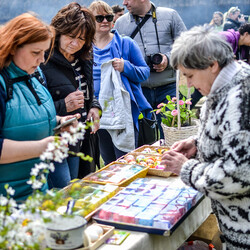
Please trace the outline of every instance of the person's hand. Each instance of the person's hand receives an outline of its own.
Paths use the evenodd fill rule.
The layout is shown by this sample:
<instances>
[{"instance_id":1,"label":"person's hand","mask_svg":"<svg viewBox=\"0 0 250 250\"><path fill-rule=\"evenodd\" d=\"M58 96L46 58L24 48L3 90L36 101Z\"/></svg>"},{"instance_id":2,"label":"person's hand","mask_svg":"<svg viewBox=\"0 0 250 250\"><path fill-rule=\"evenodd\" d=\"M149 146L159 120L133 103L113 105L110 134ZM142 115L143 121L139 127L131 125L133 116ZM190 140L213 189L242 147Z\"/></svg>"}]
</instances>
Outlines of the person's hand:
<instances>
[{"instance_id":1,"label":"person's hand","mask_svg":"<svg viewBox=\"0 0 250 250\"><path fill-rule=\"evenodd\" d=\"M54 142L55 138L54 136L50 136L48 137L47 137L39 141L39 156L46 150L49 143Z\"/></svg>"},{"instance_id":2,"label":"person's hand","mask_svg":"<svg viewBox=\"0 0 250 250\"><path fill-rule=\"evenodd\" d=\"M82 91L76 90L68 95L65 99L65 103L67 112L71 112L80 108L84 107L84 96Z\"/></svg>"},{"instance_id":3,"label":"person's hand","mask_svg":"<svg viewBox=\"0 0 250 250\"><path fill-rule=\"evenodd\" d=\"M93 124L91 133L96 133L100 126L100 110L97 108L91 108L89 111L88 115L87 116L87 121L91 121L92 119Z\"/></svg>"},{"instance_id":4,"label":"person's hand","mask_svg":"<svg viewBox=\"0 0 250 250\"><path fill-rule=\"evenodd\" d=\"M184 155L178 152L171 150L170 150L163 154L162 159L160 164L165 166L165 171L168 171L176 174L179 175L183 164L188 160Z\"/></svg>"},{"instance_id":5,"label":"person's hand","mask_svg":"<svg viewBox=\"0 0 250 250\"><path fill-rule=\"evenodd\" d=\"M60 118L60 124L61 124L70 119L74 117L76 117L78 119L82 116L78 113L79 114L65 116L61 117ZM71 126L76 127L78 125L78 121L77 120L73 122L67 126L61 128L60 131L61 132L70 132L70 128Z\"/></svg>"},{"instance_id":6,"label":"person's hand","mask_svg":"<svg viewBox=\"0 0 250 250\"><path fill-rule=\"evenodd\" d=\"M159 53L161 54L163 58L161 63L157 65L155 64L153 64L153 68L157 71L155 72L161 72L165 70L168 65L168 60L166 55Z\"/></svg>"},{"instance_id":7,"label":"person's hand","mask_svg":"<svg viewBox=\"0 0 250 250\"><path fill-rule=\"evenodd\" d=\"M170 149L174 151L178 152L182 154L189 159L190 158L196 154L197 149L195 144L195 140L193 139L186 139L184 140L183 140L176 142L172 145Z\"/></svg>"},{"instance_id":8,"label":"person's hand","mask_svg":"<svg viewBox=\"0 0 250 250\"><path fill-rule=\"evenodd\" d=\"M113 58L115 59L112 63L112 67L113 65L114 69L119 71L120 73L124 71L124 62L123 58L119 59L120 58Z\"/></svg>"},{"instance_id":9,"label":"person's hand","mask_svg":"<svg viewBox=\"0 0 250 250\"><path fill-rule=\"evenodd\" d=\"M238 16L238 21L242 23L245 23L246 21L244 17L244 14L241 14L239 18Z\"/></svg>"}]
</instances>

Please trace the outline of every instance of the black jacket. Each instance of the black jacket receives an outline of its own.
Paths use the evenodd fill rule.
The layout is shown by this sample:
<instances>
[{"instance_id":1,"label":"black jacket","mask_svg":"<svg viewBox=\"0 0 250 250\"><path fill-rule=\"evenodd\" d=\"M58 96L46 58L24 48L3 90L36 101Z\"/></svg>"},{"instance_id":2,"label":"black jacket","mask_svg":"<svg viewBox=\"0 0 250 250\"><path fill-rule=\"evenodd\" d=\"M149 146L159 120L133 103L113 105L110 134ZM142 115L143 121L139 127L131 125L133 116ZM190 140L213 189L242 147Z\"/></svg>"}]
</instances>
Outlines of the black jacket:
<instances>
[{"instance_id":1,"label":"black jacket","mask_svg":"<svg viewBox=\"0 0 250 250\"><path fill-rule=\"evenodd\" d=\"M224 24L223 29L223 31L227 31L229 29L234 29L236 31L238 30L241 25L242 24L238 21L228 18Z\"/></svg>"},{"instance_id":2,"label":"black jacket","mask_svg":"<svg viewBox=\"0 0 250 250\"><path fill-rule=\"evenodd\" d=\"M75 79L75 72L73 68L66 58L58 51L60 50L55 49L53 54L49 60L46 65L42 65L41 67L46 78L47 84L48 89L52 96L56 109L57 115L63 116L72 114L81 113L81 110L79 109L72 112L66 112L65 98L71 93L77 90L78 86L78 83ZM89 93L90 98L84 102L84 106L87 112L88 113L91 108L97 108L101 110L101 106L97 100L94 96L93 85L93 60L82 60L80 57L79 59L84 76L87 78L87 82Z\"/></svg>"},{"instance_id":3,"label":"black jacket","mask_svg":"<svg viewBox=\"0 0 250 250\"><path fill-rule=\"evenodd\" d=\"M52 96L56 110L57 115L62 116L70 115L78 113L82 113L80 108L71 112L66 112L65 98L71 93L75 91L78 87L78 83L75 78L75 72L73 68L66 58L61 54L59 50L55 48L53 54L49 60L45 65L41 65L41 68L45 76L47 84L47 88ZM97 108L101 110L101 107L97 99L95 98L93 88L93 60L83 60L79 58L83 72L82 73L86 78L89 91L89 100L84 101L84 107L87 112L88 113L91 108ZM79 152L80 148L80 141L77 146L70 146L70 150L75 152ZM88 141L89 137L89 131L87 131L85 135L84 141ZM82 117L81 122L86 122ZM46 55L46 60L48 55Z\"/></svg>"}]
</instances>

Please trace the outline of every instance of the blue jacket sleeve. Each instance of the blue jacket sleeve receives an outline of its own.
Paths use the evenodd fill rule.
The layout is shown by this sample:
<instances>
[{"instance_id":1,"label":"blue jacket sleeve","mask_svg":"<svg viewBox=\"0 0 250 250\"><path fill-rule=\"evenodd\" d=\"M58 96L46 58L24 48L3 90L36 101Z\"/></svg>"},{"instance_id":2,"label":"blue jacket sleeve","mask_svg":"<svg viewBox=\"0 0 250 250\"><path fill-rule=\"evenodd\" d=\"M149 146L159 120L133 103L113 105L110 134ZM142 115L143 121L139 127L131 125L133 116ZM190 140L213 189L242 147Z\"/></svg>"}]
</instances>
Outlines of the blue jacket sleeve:
<instances>
[{"instance_id":1,"label":"blue jacket sleeve","mask_svg":"<svg viewBox=\"0 0 250 250\"><path fill-rule=\"evenodd\" d=\"M145 61L142 54L140 49L136 42L129 38L123 38L124 40L123 51L124 67L124 71L121 73L129 79L129 81L136 83L139 83L144 81L148 78L150 74L150 70Z\"/></svg>"}]
</instances>

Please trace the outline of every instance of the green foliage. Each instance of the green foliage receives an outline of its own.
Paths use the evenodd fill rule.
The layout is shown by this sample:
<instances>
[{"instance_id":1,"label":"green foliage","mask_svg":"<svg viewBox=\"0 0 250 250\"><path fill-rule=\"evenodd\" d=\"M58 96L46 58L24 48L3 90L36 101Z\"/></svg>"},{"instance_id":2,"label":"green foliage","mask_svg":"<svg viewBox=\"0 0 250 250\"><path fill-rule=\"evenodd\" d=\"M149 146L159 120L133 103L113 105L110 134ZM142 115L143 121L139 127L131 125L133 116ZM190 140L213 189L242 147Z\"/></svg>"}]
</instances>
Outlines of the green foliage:
<instances>
[{"instance_id":1,"label":"green foliage","mask_svg":"<svg viewBox=\"0 0 250 250\"><path fill-rule=\"evenodd\" d=\"M158 105L157 109L153 110L158 114L162 114L162 123L169 127L177 127L178 125L178 117L177 119L178 114L177 105L177 101L176 97L172 98L168 95L167 94L166 98L168 101L166 104L162 103ZM195 118L195 112L191 110L189 110L188 106L192 104L190 100L184 97L179 101L180 117L181 126L189 126L191 123L191 118Z\"/></svg>"},{"instance_id":2,"label":"green foliage","mask_svg":"<svg viewBox=\"0 0 250 250\"><path fill-rule=\"evenodd\" d=\"M188 88L186 84L184 85L179 85L179 90L182 95L187 98L188 96ZM194 93L195 89L196 88L192 87L190 89L190 95L192 95Z\"/></svg>"}]
</instances>

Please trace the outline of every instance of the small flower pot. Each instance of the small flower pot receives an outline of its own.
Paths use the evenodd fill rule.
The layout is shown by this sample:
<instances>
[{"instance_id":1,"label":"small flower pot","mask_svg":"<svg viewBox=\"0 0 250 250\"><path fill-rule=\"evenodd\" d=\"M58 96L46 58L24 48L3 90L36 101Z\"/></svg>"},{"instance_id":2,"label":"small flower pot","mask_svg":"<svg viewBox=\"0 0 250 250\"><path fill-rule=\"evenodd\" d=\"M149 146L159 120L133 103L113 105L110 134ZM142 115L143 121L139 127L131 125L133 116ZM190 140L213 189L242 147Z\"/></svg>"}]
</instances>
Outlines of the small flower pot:
<instances>
[{"instance_id":1,"label":"small flower pot","mask_svg":"<svg viewBox=\"0 0 250 250\"><path fill-rule=\"evenodd\" d=\"M45 238L47 246L50 248L55 249L74 249L83 246L83 233L86 227L87 223L87 222L83 217L79 216L75 216L70 218L68 217L61 217L60 216L53 218L52 221L46 224Z\"/></svg>"}]
</instances>

